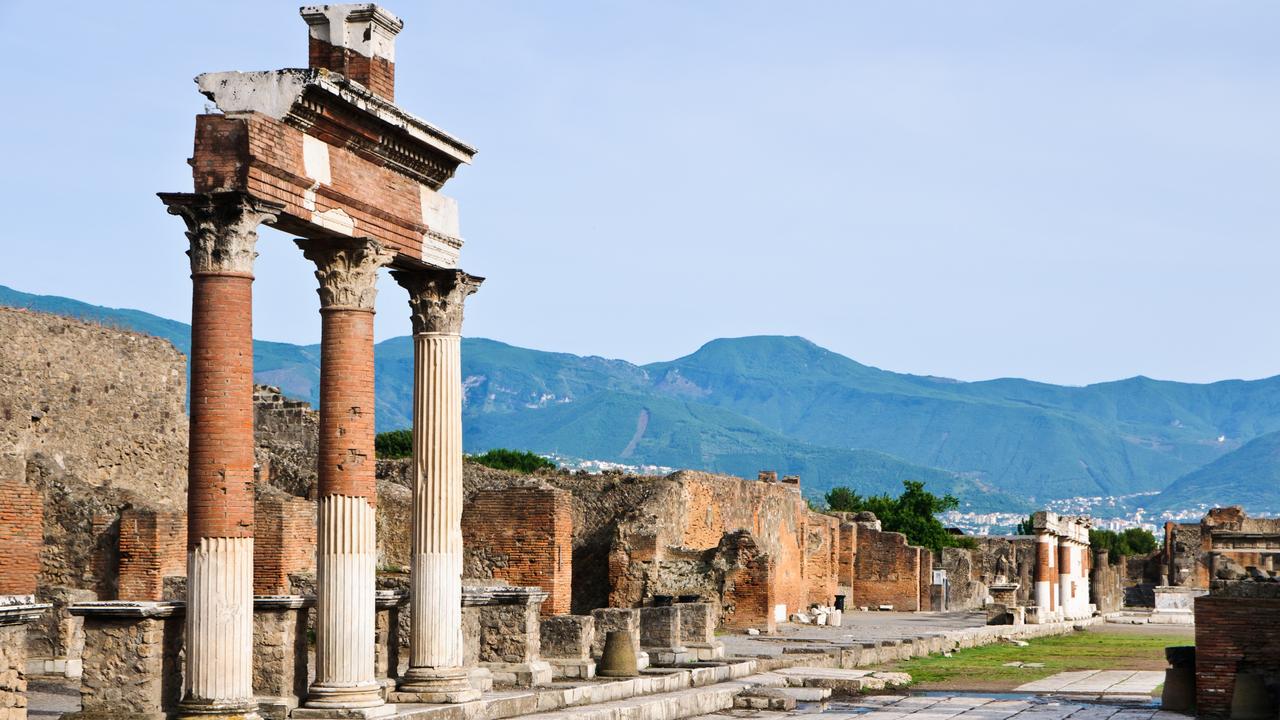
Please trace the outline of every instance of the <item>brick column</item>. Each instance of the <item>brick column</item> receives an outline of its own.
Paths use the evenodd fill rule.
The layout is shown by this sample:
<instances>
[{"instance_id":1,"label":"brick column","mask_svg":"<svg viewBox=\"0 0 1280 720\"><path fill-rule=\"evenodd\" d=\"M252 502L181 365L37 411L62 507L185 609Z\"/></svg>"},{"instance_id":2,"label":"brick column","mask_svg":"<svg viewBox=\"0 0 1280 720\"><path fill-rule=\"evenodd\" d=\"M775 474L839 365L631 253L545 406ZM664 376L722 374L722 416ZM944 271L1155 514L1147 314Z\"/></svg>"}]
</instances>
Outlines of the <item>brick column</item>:
<instances>
[{"instance_id":1,"label":"brick column","mask_svg":"<svg viewBox=\"0 0 1280 720\"><path fill-rule=\"evenodd\" d=\"M160 194L169 211L186 221L193 286L190 372L187 569L186 668L180 717L258 717L252 691L252 629L253 481L254 455L253 416L252 273L258 224L273 220L280 208L234 191L204 194Z\"/></svg>"},{"instance_id":2,"label":"brick column","mask_svg":"<svg viewBox=\"0 0 1280 720\"><path fill-rule=\"evenodd\" d=\"M294 717L375 717L395 711L383 702L374 668L375 578L376 574L373 325L377 270L394 259L394 253L370 238L332 241L297 240L306 257L316 263L322 321L318 469L317 633L316 676L304 708L294 712Z\"/></svg>"},{"instance_id":3,"label":"brick column","mask_svg":"<svg viewBox=\"0 0 1280 720\"><path fill-rule=\"evenodd\" d=\"M400 684L397 700L423 702L464 702L480 696L470 685L464 665L461 627L462 517L462 391L460 337L465 299L477 290L482 280L458 270L426 269L410 271L393 271L393 277L408 290L414 333L415 363L413 433L414 462L410 614L410 666Z\"/></svg>"},{"instance_id":4,"label":"brick column","mask_svg":"<svg viewBox=\"0 0 1280 720\"><path fill-rule=\"evenodd\" d=\"M1053 610L1053 595L1052 588L1057 584L1057 579L1054 573L1054 560L1056 553L1056 545L1053 541L1053 536L1045 532L1038 532L1036 536L1037 559L1034 588L1035 600L1041 618L1047 618Z\"/></svg>"}]
</instances>

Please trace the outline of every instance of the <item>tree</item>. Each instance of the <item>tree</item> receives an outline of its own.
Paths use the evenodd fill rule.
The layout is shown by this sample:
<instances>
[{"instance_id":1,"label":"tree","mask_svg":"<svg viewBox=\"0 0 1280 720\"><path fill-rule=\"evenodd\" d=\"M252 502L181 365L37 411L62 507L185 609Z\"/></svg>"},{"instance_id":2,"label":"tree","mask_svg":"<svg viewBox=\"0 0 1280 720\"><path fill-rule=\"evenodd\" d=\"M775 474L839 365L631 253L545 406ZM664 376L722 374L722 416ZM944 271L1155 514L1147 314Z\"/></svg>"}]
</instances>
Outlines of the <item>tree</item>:
<instances>
[{"instance_id":1,"label":"tree","mask_svg":"<svg viewBox=\"0 0 1280 720\"><path fill-rule=\"evenodd\" d=\"M1108 561L1112 564L1118 563L1121 557L1128 557L1145 556L1156 550L1158 544L1152 532L1142 528L1130 528L1120 533L1107 530L1089 530L1090 544L1093 550L1106 550L1108 554Z\"/></svg>"},{"instance_id":2,"label":"tree","mask_svg":"<svg viewBox=\"0 0 1280 720\"><path fill-rule=\"evenodd\" d=\"M1028 516L1027 518L1019 522L1015 529L1014 535L1035 535L1034 516Z\"/></svg>"},{"instance_id":3,"label":"tree","mask_svg":"<svg viewBox=\"0 0 1280 720\"><path fill-rule=\"evenodd\" d=\"M407 429L379 433L375 437L375 450L377 458L388 459L404 458L412 456L412 431Z\"/></svg>"},{"instance_id":4,"label":"tree","mask_svg":"<svg viewBox=\"0 0 1280 720\"><path fill-rule=\"evenodd\" d=\"M923 482L906 480L902 494L897 499L887 495L861 496L853 489L846 487L836 487L826 494L825 499L830 510L849 512L871 511L880 521L883 530L904 533L910 543L939 551L944 547L973 546L972 539L950 534L937 518L938 514L959 507L959 500L953 495L938 496L926 490Z\"/></svg>"}]
</instances>

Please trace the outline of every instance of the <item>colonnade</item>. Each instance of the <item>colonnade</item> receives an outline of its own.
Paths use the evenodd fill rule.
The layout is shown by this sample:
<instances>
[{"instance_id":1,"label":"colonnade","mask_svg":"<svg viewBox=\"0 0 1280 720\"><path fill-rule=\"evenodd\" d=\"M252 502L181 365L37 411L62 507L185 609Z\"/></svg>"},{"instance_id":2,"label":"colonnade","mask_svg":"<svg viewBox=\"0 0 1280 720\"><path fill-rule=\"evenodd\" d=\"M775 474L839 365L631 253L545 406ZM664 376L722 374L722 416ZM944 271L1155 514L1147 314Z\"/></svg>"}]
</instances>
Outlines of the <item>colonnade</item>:
<instances>
[{"instance_id":1,"label":"colonnade","mask_svg":"<svg viewBox=\"0 0 1280 720\"><path fill-rule=\"evenodd\" d=\"M1037 555L1034 595L1042 621L1054 619L1078 619L1091 616L1089 580L1090 555L1087 520L1080 518L1062 518L1055 514L1041 511L1033 516Z\"/></svg>"},{"instance_id":2,"label":"colonnade","mask_svg":"<svg viewBox=\"0 0 1280 720\"><path fill-rule=\"evenodd\" d=\"M252 288L257 226L274 221L282 208L239 192L161 194L170 212L186 221L193 283L188 493L188 587L185 684L180 717L257 718L252 688L253 528L253 403ZM376 576L373 315L378 271L396 261L396 253L369 238L315 238L296 241L316 267L322 321L318 482L316 677L295 717L380 717L395 710L383 700L374 665L375 580ZM464 301L482 281L459 270L417 265L392 271L396 281L408 291L415 347L413 438L414 454L412 588L410 666L397 695L421 702L459 702L476 698L463 665L461 626L462 399L460 341Z\"/></svg>"}]
</instances>

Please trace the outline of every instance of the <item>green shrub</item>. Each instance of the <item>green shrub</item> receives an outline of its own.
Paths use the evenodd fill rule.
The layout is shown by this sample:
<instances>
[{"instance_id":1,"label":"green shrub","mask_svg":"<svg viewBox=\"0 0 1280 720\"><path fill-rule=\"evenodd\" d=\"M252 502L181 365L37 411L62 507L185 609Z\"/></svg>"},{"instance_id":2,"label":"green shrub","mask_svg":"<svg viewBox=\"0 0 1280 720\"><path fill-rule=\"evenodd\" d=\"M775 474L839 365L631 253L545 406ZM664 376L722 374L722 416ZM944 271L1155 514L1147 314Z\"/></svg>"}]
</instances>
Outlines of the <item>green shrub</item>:
<instances>
[{"instance_id":1,"label":"green shrub","mask_svg":"<svg viewBox=\"0 0 1280 720\"><path fill-rule=\"evenodd\" d=\"M897 499L886 495L862 496L852 489L847 487L836 487L825 495L826 504L831 510L847 512L871 511L878 518L884 531L904 533L911 544L939 551L944 547L976 547L974 539L950 534L937 518L938 514L958 507L959 500L951 495L938 496L928 492L923 482L907 480L903 482L904 491Z\"/></svg>"},{"instance_id":2,"label":"green shrub","mask_svg":"<svg viewBox=\"0 0 1280 720\"><path fill-rule=\"evenodd\" d=\"M520 451L498 448L487 451L482 454L468 456L470 460L494 469L513 471L524 473L532 473L542 470L556 470L556 465L545 458L529 451Z\"/></svg>"},{"instance_id":3,"label":"green shrub","mask_svg":"<svg viewBox=\"0 0 1280 720\"><path fill-rule=\"evenodd\" d=\"M375 449L377 458L390 459L412 457L412 431L407 429L378 433L375 438Z\"/></svg>"}]
</instances>

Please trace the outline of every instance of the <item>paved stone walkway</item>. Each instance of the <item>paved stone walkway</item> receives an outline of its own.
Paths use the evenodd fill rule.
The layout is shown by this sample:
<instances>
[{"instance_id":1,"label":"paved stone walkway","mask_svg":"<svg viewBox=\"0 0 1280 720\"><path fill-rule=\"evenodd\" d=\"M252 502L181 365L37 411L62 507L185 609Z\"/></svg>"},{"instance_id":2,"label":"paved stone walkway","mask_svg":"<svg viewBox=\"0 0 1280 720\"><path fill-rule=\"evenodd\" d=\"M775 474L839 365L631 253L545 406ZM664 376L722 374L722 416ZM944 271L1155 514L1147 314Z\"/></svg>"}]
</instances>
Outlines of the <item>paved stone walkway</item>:
<instances>
[{"instance_id":1,"label":"paved stone walkway","mask_svg":"<svg viewBox=\"0 0 1280 720\"><path fill-rule=\"evenodd\" d=\"M817 704L793 711L729 710L714 714L700 716L692 720L725 720L729 718L750 718L765 720L811 716L825 720L1187 720L1187 716L1157 710L1153 707L1093 704L1053 700L1045 698L1003 699L987 696L957 694L953 696L912 696L890 695L871 696L823 705Z\"/></svg>"},{"instance_id":2,"label":"paved stone walkway","mask_svg":"<svg viewBox=\"0 0 1280 720\"><path fill-rule=\"evenodd\" d=\"M1020 692L1028 692L1095 696L1102 697L1117 696L1141 696L1150 697L1151 692L1164 681L1164 671L1137 671L1120 670L1116 671L1086 671L1064 672L1019 686L1016 690Z\"/></svg>"}]
</instances>

